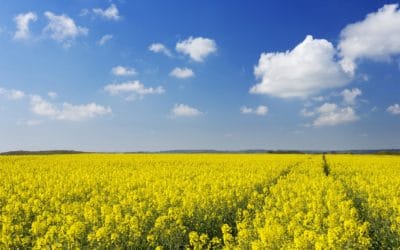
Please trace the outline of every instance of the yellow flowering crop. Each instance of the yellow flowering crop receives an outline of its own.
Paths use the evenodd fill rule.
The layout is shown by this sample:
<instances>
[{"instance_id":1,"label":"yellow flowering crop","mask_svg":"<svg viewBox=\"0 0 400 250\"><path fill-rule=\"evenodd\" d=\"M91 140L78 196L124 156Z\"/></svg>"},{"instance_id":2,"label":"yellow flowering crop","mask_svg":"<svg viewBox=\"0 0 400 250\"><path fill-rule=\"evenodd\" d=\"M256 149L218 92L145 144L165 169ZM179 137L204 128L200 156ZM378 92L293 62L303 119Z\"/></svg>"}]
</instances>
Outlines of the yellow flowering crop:
<instances>
[{"instance_id":1,"label":"yellow flowering crop","mask_svg":"<svg viewBox=\"0 0 400 250\"><path fill-rule=\"evenodd\" d=\"M84 154L80 155L31 156L0 156L0 249L32 248L37 249L180 249L184 248L193 249L336 249L400 248L400 157L391 156L361 156L327 155L324 160L321 155L226 154Z\"/></svg>"}]
</instances>

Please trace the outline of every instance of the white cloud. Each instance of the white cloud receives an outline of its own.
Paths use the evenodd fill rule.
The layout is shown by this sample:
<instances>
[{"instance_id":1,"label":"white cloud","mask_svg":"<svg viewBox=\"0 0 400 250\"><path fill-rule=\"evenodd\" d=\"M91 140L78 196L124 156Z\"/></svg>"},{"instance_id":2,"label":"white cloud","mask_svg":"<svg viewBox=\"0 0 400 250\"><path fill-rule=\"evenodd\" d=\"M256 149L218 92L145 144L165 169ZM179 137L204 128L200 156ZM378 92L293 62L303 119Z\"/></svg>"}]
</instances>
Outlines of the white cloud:
<instances>
[{"instance_id":1,"label":"white cloud","mask_svg":"<svg viewBox=\"0 0 400 250\"><path fill-rule=\"evenodd\" d=\"M268 107L266 106L260 105L260 107L259 105L255 111L255 114L260 115L266 115L268 111Z\"/></svg>"},{"instance_id":2,"label":"white cloud","mask_svg":"<svg viewBox=\"0 0 400 250\"><path fill-rule=\"evenodd\" d=\"M247 106L242 106L240 110L242 114L250 114L254 111L253 110L252 108L245 107Z\"/></svg>"},{"instance_id":3,"label":"white cloud","mask_svg":"<svg viewBox=\"0 0 400 250\"><path fill-rule=\"evenodd\" d=\"M324 103L323 105L316 109L315 113L317 116L316 118L313 122L313 126L319 127L322 126L333 126L341 124L353 122L358 120L359 118L356 114L354 109L351 107L345 107L341 108L336 105L337 104L331 103Z\"/></svg>"},{"instance_id":4,"label":"white cloud","mask_svg":"<svg viewBox=\"0 0 400 250\"><path fill-rule=\"evenodd\" d=\"M317 112L320 113L326 113L335 112L333 111L337 110L338 106L336 104L332 103L324 103L324 104L317 108Z\"/></svg>"},{"instance_id":5,"label":"white cloud","mask_svg":"<svg viewBox=\"0 0 400 250\"><path fill-rule=\"evenodd\" d=\"M256 108L251 108L244 106L240 109L241 113L244 114L253 114L261 116L265 116L268 112L268 107L263 105L261 105Z\"/></svg>"},{"instance_id":6,"label":"white cloud","mask_svg":"<svg viewBox=\"0 0 400 250\"><path fill-rule=\"evenodd\" d=\"M37 17L36 13L32 12L28 12L26 13L22 13L18 15L14 18L14 20L16 24L16 31L14 35L14 39L21 40L25 40L29 38L30 36L30 30L29 25L31 22L35 22L37 21Z\"/></svg>"},{"instance_id":7,"label":"white cloud","mask_svg":"<svg viewBox=\"0 0 400 250\"><path fill-rule=\"evenodd\" d=\"M362 91L361 90L357 88L352 88L354 89L346 89L341 92L341 96L343 97L344 104L345 103L349 105L354 105L357 97L362 95Z\"/></svg>"},{"instance_id":8,"label":"white cloud","mask_svg":"<svg viewBox=\"0 0 400 250\"><path fill-rule=\"evenodd\" d=\"M120 66L116 66L111 69L111 73L116 76L132 76L137 74L136 70L133 68L126 67Z\"/></svg>"},{"instance_id":9,"label":"white cloud","mask_svg":"<svg viewBox=\"0 0 400 250\"><path fill-rule=\"evenodd\" d=\"M155 53L162 53L170 57L172 56L172 54L170 50L164 45L160 43L155 43L151 44L148 48L150 52L151 51Z\"/></svg>"},{"instance_id":10,"label":"white cloud","mask_svg":"<svg viewBox=\"0 0 400 250\"><path fill-rule=\"evenodd\" d=\"M90 118L93 118L97 116L101 116L112 112L111 108L109 107L105 107L92 102L92 103L87 104L83 105L74 105L67 103L62 104L62 109L60 113L58 114L57 119L59 120L63 120L78 121Z\"/></svg>"},{"instance_id":11,"label":"white cloud","mask_svg":"<svg viewBox=\"0 0 400 250\"><path fill-rule=\"evenodd\" d=\"M36 95L32 95L34 96L31 96L31 111L36 114L41 116L56 117L59 112L59 111L55 105L45 100L40 96Z\"/></svg>"},{"instance_id":12,"label":"white cloud","mask_svg":"<svg viewBox=\"0 0 400 250\"><path fill-rule=\"evenodd\" d=\"M59 95L55 92L51 91L47 93L50 98L53 99L57 98L58 96Z\"/></svg>"},{"instance_id":13,"label":"white cloud","mask_svg":"<svg viewBox=\"0 0 400 250\"><path fill-rule=\"evenodd\" d=\"M30 105L31 111L35 114L48 117L52 119L58 120L75 121L80 121L99 116L103 116L112 112L111 108L102 106L95 103L91 103L82 105L74 105L67 103L63 103L60 107L44 99L40 96L36 95L32 95Z\"/></svg>"},{"instance_id":14,"label":"white cloud","mask_svg":"<svg viewBox=\"0 0 400 250\"><path fill-rule=\"evenodd\" d=\"M113 35L109 34L105 34L107 35L103 35L97 42L98 45L101 46L105 45L105 44L113 38Z\"/></svg>"},{"instance_id":15,"label":"white cloud","mask_svg":"<svg viewBox=\"0 0 400 250\"><path fill-rule=\"evenodd\" d=\"M112 95L126 94L130 95L125 99L130 100L135 99L136 96L142 97L146 95L157 94L161 94L165 92L164 88L160 86L154 88L152 87L146 88L143 84L138 81L129 81L124 83L116 84L110 84L105 86L104 89L107 92Z\"/></svg>"},{"instance_id":16,"label":"white cloud","mask_svg":"<svg viewBox=\"0 0 400 250\"><path fill-rule=\"evenodd\" d=\"M335 60L335 49L329 41L322 39L314 39L309 34L303 42L299 44L291 51L271 53L262 53L260 57L258 65L255 66L254 73L257 79L261 79L261 82L255 85L250 89L250 93L259 94L265 94L282 98L288 98L297 97L304 98L316 94L322 90L342 86L348 83L350 79Z\"/></svg>"},{"instance_id":17,"label":"white cloud","mask_svg":"<svg viewBox=\"0 0 400 250\"><path fill-rule=\"evenodd\" d=\"M118 8L117 8L115 4L111 4L107 9L103 10L104 9L97 8L93 9L93 13L100 16L105 19L110 20L112 20L117 21L121 19L121 17L119 14Z\"/></svg>"},{"instance_id":18,"label":"white cloud","mask_svg":"<svg viewBox=\"0 0 400 250\"><path fill-rule=\"evenodd\" d=\"M191 59L197 62L203 62L206 57L212 53L216 52L217 48L216 44L214 40L208 38L198 37L197 38L189 37L189 38L176 44L176 50L179 52L190 56Z\"/></svg>"},{"instance_id":19,"label":"white cloud","mask_svg":"<svg viewBox=\"0 0 400 250\"><path fill-rule=\"evenodd\" d=\"M376 12L368 14L364 20L346 26L341 32L341 37L338 47L343 58L341 62L343 69L352 74L354 74L357 59L369 59L381 61L389 61L392 55L400 54L400 13L398 4L388 4L390 5L385 5Z\"/></svg>"},{"instance_id":20,"label":"white cloud","mask_svg":"<svg viewBox=\"0 0 400 250\"><path fill-rule=\"evenodd\" d=\"M9 98L13 100L16 100L24 98L25 96L24 92L17 90L10 90L9 93Z\"/></svg>"},{"instance_id":21,"label":"white cloud","mask_svg":"<svg viewBox=\"0 0 400 250\"><path fill-rule=\"evenodd\" d=\"M25 93L22 91L13 89L9 89L1 88L0 86L0 96L2 96L10 100L17 100L21 99L25 97Z\"/></svg>"},{"instance_id":22,"label":"white cloud","mask_svg":"<svg viewBox=\"0 0 400 250\"><path fill-rule=\"evenodd\" d=\"M202 112L197 109L193 107L191 107L185 104L175 104L171 111L172 115L178 117L184 117L182 116L191 117L198 116L202 114Z\"/></svg>"},{"instance_id":23,"label":"white cloud","mask_svg":"<svg viewBox=\"0 0 400 250\"><path fill-rule=\"evenodd\" d=\"M88 29L84 27L78 26L75 24L74 20L64 14L60 15L56 15L48 11L44 13L47 18L49 22L47 26L44 29L44 33L48 34L52 39L63 44L64 47L69 47L77 36L86 36L88 33Z\"/></svg>"},{"instance_id":24,"label":"white cloud","mask_svg":"<svg viewBox=\"0 0 400 250\"><path fill-rule=\"evenodd\" d=\"M392 105L387 108L387 112L388 112L394 115L400 115L400 105L398 104L394 104Z\"/></svg>"},{"instance_id":25,"label":"white cloud","mask_svg":"<svg viewBox=\"0 0 400 250\"><path fill-rule=\"evenodd\" d=\"M183 68L176 67L171 71L169 75L177 78L184 79L192 77L195 75L192 69L186 68L187 67Z\"/></svg>"}]
</instances>

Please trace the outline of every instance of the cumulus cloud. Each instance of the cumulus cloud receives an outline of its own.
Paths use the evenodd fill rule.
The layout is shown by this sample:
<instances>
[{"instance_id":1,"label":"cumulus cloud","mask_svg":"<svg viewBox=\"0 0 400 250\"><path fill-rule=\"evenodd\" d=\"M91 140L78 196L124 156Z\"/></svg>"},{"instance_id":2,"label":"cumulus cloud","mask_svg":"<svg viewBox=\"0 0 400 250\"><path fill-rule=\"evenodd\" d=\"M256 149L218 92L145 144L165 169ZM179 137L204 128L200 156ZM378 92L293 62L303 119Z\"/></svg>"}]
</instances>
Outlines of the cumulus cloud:
<instances>
[{"instance_id":1,"label":"cumulus cloud","mask_svg":"<svg viewBox=\"0 0 400 250\"><path fill-rule=\"evenodd\" d=\"M36 95L32 95L34 96L31 96L31 111L36 114L41 116L56 117L56 116L59 111L56 106L48 101L47 101L40 96Z\"/></svg>"},{"instance_id":2,"label":"cumulus cloud","mask_svg":"<svg viewBox=\"0 0 400 250\"><path fill-rule=\"evenodd\" d=\"M388 4L390 5L385 5L376 12L368 14L364 20L346 26L341 32L339 46L340 54L343 58L341 62L343 69L353 75L356 68L356 61L359 59L369 59L381 61L387 61L394 55L398 55L400 52L400 13L398 4Z\"/></svg>"},{"instance_id":3,"label":"cumulus cloud","mask_svg":"<svg viewBox=\"0 0 400 250\"><path fill-rule=\"evenodd\" d=\"M136 70L133 68L126 67L120 66L116 66L111 69L111 73L116 76L132 76L137 74Z\"/></svg>"},{"instance_id":4,"label":"cumulus cloud","mask_svg":"<svg viewBox=\"0 0 400 250\"><path fill-rule=\"evenodd\" d=\"M388 112L392 114L393 115L400 115L400 105L398 104L394 104L390 106L385 110Z\"/></svg>"},{"instance_id":5,"label":"cumulus cloud","mask_svg":"<svg viewBox=\"0 0 400 250\"><path fill-rule=\"evenodd\" d=\"M9 89L1 88L0 86L0 96L7 98L5 99L13 100L17 100L21 99L25 97L25 93L22 91L13 89Z\"/></svg>"},{"instance_id":6,"label":"cumulus cloud","mask_svg":"<svg viewBox=\"0 0 400 250\"><path fill-rule=\"evenodd\" d=\"M112 112L111 108L102 106L95 103L91 103L82 105L73 105L69 103L64 103L60 106L59 106L48 101L37 95L31 95L30 105L31 111L35 114L40 116L44 116L55 120L76 121L80 121L99 116L103 116Z\"/></svg>"},{"instance_id":7,"label":"cumulus cloud","mask_svg":"<svg viewBox=\"0 0 400 250\"><path fill-rule=\"evenodd\" d=\"M193 60L197 62L202 62L209 55L217 51L217 46L215 41L211 39L207 38L199 37L196 38L190 37L187 39L177 43L176 46L176 51L180 52L180 53L188 55Z\"/></svg>"},{"instance_id":8,"label":"cumulus cloud","mask_svg":"<svg viewBox=\"0 0 400 250\"><path fill-rule=\"evenodd\" d=\"M14 20L16 24L16 31L14 35L14 39L19 40L25 40L29 38L30 36L30 30L29 26L31 22L35 22L37 21L37 17L36 13L32 12L28 12L26 13L22 13L18 15L14 18Z\"/></svg>"},{"instance_id":9,"label":"cumulus cloud","mask_svg":"<svg viewBox=\"0 0 400 250\"><path fill-rule=\"evenodd\" d=\"M108 42L113 38L113 35L109 34L105 34L107 35L103 35L97 42L98 45L101 46L105 45Z\"/></svg>"},{"instance_id":10,"label":"cumulus cloud","mask_svg":"<svg viewBox=\"0 0 400 250\"><path fill-rule=\"evenodd\" d=\"M150 87L146 88L143 84L138 81L128 81L123 83L117 84L110 84L105 86L104 89L107 92L111 95L128 95L126 99L128 100L132 100L138 97L142 98L146 95L159 94L161 94L165 92L164 88L161 86L155 87Z\"/></svg>"},{"instance_id":11,"label":"cumulus cloud","mask_svg":"<svg viewBox=\"0 0 400 250\"><path fill-rule=\"evenodd\" d=\"M315 120L313 122L313 126L319 127L324 126L333 126L341 124L353 122L358 120L359 118L356 114L354 109L351 107L345 107L339 108L336 104L332 103L324 103L324 104L316 109L315 113L317 116Z\"/></svg>"},{"instance_id":12,"label":"cumulus cloud","mask_svg":"<svg viewBox=\"0 0 400 250\"><path fill-rule=\"evenodd\" d=\"M169 57L173 56L172 55L171 51L164 45L161 43L154 43L152 44L148 47L149 51L156 53L160 53L164 54Z\"/></svg>"},{"instance_id":13,"label":"cumulus cloud","mask_svg":"<svg viewBox=\"0 0 400 250\"><path fill-rule=\"evenodd\" d=\"M176 117L193 117L198 116L202 114L202 112L195 108L185 104L175 104L171 111L171 114Z\"/></svg>"},{"instance_id":14,"label":"cumulus cloud","mask_svg":"<svg viewBox=\"0 0 400 250\"><path fill-rule=\"evenodd\" d=\"M44 29L44 33L49 35L52 39L63 44L65 47L69 47L75 39L76 37L81 36L86 36L88 33L88 29L84 27L78 26L75 23L73 19L63 14L61 15L55 15L54 13L47 11L44 15L46 16L49 22Z\"/></svg>"},{"instance_id":15,"label":"cumulus cloud","mask_svg":"<svg viewBox=\"0 0 400 250\"><path fill-rule=\"evenodd\" d=\"M108 8L103 10L104 9L97 8L93 9L93 13L100 16L105 19L110 20L117 21L121 19L121 17L119 14L118 8L117 8L115 4L111 4Z\"/></svg>"},{"instance_id":16,"label":"cumulus cloud","mask_svg":"<svg viewBox=\"0 0 400 250\"><path fill-rule=\"evenodd\" d=\"M183 68L176 67L171 71L169 75L177 78L184 79L192 77L195 75L192 69L186 68L187 67Z\"/></svg>"},{"instance_id":17,"label":"cumulus cloud","mask_svg":"<svg viewBox=\"0 0 400 250\"><path fill-rule=\"evenodd\" d=\"M348 83L350 79L335 60L335 49L329 41L322 39L314 39L309 35L298 45L291 51L271 53L262 53L260 57L258 65L255 66L254 73L257 79L262 81L250 88L250 93L257 94L265 94L282 98L289 98L296 97L305 98L315 94L322 90L342 86Z\"/></svg>"},{"instance_id":18,"label":"cumulus cloud","mask_svg":"<svg viewBox=\"0 0 400 250\"><path fill-rule=\"evenodd\" d=\"M268 107L263 105L261 105L255 108L251 108L246 106L243 106L240 110L242 114L253 114L261 116L265 116L268 112Z\"/></svg>"},{"instance_id":19,"label":"cumulus cloud","mask_svg":"<svg viewBox=\"0 0 400 250\"><path fill-rule=\"evenodd\" d=\"M362 91L361 90L357 88L352 88L354 89L346 89L341 92L341 96L343 97L344 104L345 103L349 105L354 105L356 103L356 99L357 97L362 95Z\"/></svg>"}]
</instances>

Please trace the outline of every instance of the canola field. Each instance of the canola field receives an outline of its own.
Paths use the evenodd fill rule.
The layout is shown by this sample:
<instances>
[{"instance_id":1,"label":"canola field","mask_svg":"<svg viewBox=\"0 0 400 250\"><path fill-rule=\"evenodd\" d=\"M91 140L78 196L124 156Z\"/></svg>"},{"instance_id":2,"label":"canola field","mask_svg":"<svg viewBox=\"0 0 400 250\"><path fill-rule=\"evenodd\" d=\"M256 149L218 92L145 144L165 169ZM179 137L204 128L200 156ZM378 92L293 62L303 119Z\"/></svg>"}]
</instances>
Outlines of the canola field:
<instances>
[{"instance_id":1,"label":"canola field","mask_svg":"<svg viewBox=\"0 0 400 250\"><path fill-rule=\"evenodd\" d=\"M239 154L84 154L78 155L30 156L0 156L0 249L400 249L400 156L349 155L307 155Z\"/></svg>"}]
</instances>

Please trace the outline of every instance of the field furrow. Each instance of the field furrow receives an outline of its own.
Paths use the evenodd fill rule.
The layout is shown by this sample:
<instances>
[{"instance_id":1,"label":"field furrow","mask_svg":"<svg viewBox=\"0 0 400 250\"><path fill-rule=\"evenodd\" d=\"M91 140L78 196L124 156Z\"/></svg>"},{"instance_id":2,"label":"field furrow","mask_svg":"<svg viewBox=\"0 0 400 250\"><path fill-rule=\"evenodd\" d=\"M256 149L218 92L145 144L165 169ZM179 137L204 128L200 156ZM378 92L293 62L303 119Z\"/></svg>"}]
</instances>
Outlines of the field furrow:
<instances>
[{"instance_id":1,"label":"field furrow","mask_svg":"<svg viewBox=\"0 0 400 250\"><path fill-rule=\"evenodd\" d=\"M356 206L360 212L361 218L369 223L369 234L372 240L372 247L375 249L396 249L400 247L400 165L400 161L399 157L393 156L360 156L356 157L350 156L329 156L327 160L332 168L333 173L345 184Z\"/></svg>"}]
</instances>

